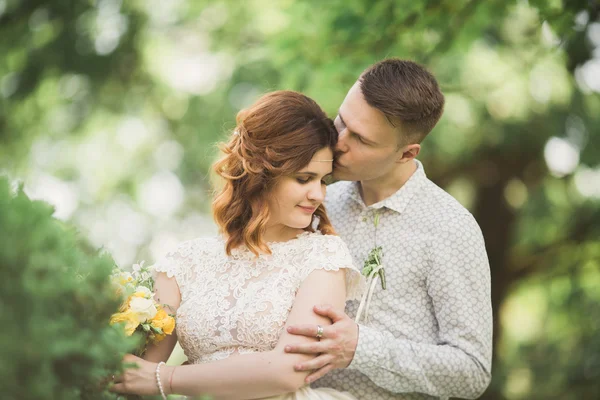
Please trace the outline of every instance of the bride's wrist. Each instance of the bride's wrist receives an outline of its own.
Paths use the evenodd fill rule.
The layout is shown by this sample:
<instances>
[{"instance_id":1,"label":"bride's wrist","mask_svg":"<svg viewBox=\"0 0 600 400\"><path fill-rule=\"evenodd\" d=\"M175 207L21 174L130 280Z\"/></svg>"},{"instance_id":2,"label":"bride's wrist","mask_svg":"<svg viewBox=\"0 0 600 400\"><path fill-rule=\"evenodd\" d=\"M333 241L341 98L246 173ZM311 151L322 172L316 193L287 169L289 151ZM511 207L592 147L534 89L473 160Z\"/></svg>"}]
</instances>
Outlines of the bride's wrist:
<instances>
[{"instance_id":1,"label":"bride's wrist","mask_svg":"<svg viewBox=\"0 0 600 400\"><path fill-rule=\"evenodd\" d=\"M163 365L161 369L161 381L163 389L166 395L174 394L172 383L173 375L176 368L176 366L171 366Z\"/></svg>"}]
</instances>

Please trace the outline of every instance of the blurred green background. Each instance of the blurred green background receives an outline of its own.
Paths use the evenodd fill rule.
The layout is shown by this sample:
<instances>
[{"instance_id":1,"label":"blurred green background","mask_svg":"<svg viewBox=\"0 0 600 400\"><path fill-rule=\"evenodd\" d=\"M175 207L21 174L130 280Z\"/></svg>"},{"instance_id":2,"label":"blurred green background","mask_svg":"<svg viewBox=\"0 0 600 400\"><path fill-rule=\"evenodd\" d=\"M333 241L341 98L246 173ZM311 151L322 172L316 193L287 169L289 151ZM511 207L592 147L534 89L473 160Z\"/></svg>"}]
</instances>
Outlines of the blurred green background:
<instances>
[{"instance_id":1,"label":"blurred green background","mask_svg":"<svg viewBox=\"0 0 600 400\"><path fill-rule=\"evenodd\" d=\"M153 261L179 241L217 232L210 216L211 181L209 167L216 156L215 142L231 132L236 112L267 91L286 88L301 91L316 99L332 117L361 70L384 57L408 58L425 64L439 79L448 102L443 118L424 143L421 157L429 177L471 210L483 230L492 271L495 336L493 381L484 399L600 399L600 8L598 1L358 0L97 0L0 0L0 173L24 183L28 196L50 202L56 209L55 216L77 227L95 246L107 248L121 266L140 260Z\"/></svg>"}]
</instances>

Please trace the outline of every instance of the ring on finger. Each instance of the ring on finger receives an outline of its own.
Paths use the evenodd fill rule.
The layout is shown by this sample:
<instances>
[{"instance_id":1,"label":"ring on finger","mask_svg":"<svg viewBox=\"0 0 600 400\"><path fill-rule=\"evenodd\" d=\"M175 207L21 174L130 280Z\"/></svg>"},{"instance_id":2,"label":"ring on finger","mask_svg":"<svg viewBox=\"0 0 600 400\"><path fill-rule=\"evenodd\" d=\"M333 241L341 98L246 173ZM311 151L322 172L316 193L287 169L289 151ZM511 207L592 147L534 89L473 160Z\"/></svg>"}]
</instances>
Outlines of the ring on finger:
<instances>
[{"instance_id":1,"label":"ring on finger","mask_svg":"<svg viewBox=\"0 0 600 400\"><path fill-rule=\"evenodd\" d=\"M317 325L317 329L316 338L320 339L321 337L322 339L324 329L323 328L321 325Z\"/></svg>"}]
</instances>

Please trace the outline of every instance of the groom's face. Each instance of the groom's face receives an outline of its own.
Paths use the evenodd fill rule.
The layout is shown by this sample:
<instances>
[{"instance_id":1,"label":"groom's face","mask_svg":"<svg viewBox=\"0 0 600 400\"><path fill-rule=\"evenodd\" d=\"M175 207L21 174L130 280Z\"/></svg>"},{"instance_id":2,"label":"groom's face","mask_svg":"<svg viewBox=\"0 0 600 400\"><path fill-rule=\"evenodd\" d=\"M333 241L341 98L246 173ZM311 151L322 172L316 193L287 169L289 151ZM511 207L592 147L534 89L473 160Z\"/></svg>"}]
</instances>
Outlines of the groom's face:
<instances>
[{"instance_id":1,"label":"groom's face","mask_svg":"<svg viewBox=\"0 0 600 400\"><path fill-rule=\"evenodd\" d=\"M366 181L380 178L391 172L396 165L399 155L400 135L397 128L393 127L383 113L369 105L364 98L358 81L350 90L339 109L338 114L334 122L339 135L338 143L336 149L336 161L334 165L333 175L336 180Z\"/></svg>"}]
</instances>

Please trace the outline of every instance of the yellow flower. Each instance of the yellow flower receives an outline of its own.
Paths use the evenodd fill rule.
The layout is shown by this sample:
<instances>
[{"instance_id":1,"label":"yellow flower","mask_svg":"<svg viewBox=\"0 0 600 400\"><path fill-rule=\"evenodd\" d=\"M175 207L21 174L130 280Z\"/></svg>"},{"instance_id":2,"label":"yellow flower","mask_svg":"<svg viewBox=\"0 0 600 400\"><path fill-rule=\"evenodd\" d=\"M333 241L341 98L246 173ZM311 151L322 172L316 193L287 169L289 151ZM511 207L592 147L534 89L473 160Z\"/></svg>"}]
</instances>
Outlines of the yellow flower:
<instances>
[{"instance_id":1,"label":"yellow flower","mask_svg":"<svg viewBox=\"0 0 600 400\"><path fill-rule=\"evenodd\" d=\"M129 296L121 305L118 310L118 311L122 313L126 311L130 308L130 303L132 296Z\"/></svg>"},{"instance_id":2,"label":"yellow flower","mask_svg":"<svg viewBox=\"0 0 600 400\"><path fill-rule=\"evenodd\" d=\"M165 334L159 335L161 334L154 334L152 338L151 339L154 344L158 343L163 340L166 336Z\"/></svg>"},{"instance_id":3,"label":"yellow flower","mask_svg":"<svg viewBox=\"0 0 600 400\"><path fill-rule=\"evenodd\" d=\"M170 335L173 331L175 327L175 319L169 315L167 313L161 306L154 317L151 321L151 323L154 327L162 329L164 333ZM165 337L161 337L158 341L162 340Z\"/></svg>"},{"instance_id":4,"label":"yellow flower","mask_svg":"<svg viewBox=\"0 0 600 400\"><path fill-rule=\"evenodd\" d=\"M130 336L134 333L137 328L139 324L138 320L136 316L133 312L129 311L122 312L116 313L111 316L110 323L112 325L117 323L126 322L125 329L126 335Z\"/></svg>"}]
</instances>

